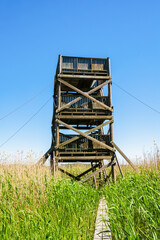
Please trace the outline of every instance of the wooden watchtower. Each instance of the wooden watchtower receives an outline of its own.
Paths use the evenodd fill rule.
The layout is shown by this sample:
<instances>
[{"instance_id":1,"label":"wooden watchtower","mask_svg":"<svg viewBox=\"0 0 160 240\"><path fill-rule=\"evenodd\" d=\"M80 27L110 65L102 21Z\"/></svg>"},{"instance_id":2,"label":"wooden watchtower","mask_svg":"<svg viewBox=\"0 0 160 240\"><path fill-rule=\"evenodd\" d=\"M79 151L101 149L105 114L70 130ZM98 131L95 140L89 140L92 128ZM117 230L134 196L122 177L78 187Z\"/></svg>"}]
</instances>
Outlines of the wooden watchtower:
<instances>
[{"instance_id":1,"label":"wooden watchtower","mask_svg":"<svg viewBox=\"0 0 160 240\"><path fill-rule=\"evenodd\" d=\"M39 162L44 163L50 155L50 162L51 170L53 174L58 170L81 182L86 181L88 178L93 177L97 174L106 181L109 181L109 176L112 176L113 181L115 177L114 168L117 163L121 172L115 153L115 148L119 151L126 160L134 167L130 161L116 145L113 141L113 117L112 94L111 90L112 86L110 66L110 58L88 58L63 56L59 55L57 67L54 82L53 108L52 131L52 142L51 147L41 159ZM87 162L91 163L89 169L83 172L79 176L74 176L60 167L59 163L68 163L79 162L83 163ZM108 91L107 95L103 95L103 86L107 86ZM106 168L111 168L107 175ZM108 160L108 164L104 164L104 160Z\"/></svg>"}]
</instances>

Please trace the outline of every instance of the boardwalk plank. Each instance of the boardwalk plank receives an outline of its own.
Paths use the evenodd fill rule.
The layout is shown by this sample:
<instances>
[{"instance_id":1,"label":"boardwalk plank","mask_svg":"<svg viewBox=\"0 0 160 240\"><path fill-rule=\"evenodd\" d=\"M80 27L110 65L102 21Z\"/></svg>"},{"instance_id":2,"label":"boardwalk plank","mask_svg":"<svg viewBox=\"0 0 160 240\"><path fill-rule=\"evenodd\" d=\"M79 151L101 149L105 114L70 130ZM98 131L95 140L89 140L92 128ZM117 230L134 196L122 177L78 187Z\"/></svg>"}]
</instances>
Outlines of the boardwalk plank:
<instances>
[{"instance_id":1,"label":"boardwalk plank","mask_svg":"<svg viewBox=\"0 0 160 240\"><path fill-rule=\"evenodd\" d=\"M95 226L94 240L103 240L108 239L106 240L111 240L112 238L110 227L109 219L107 214L108 210L107 212L107 206L105 198L104 197L100 200L99 204Z\"/></svg>"}]
</instances>

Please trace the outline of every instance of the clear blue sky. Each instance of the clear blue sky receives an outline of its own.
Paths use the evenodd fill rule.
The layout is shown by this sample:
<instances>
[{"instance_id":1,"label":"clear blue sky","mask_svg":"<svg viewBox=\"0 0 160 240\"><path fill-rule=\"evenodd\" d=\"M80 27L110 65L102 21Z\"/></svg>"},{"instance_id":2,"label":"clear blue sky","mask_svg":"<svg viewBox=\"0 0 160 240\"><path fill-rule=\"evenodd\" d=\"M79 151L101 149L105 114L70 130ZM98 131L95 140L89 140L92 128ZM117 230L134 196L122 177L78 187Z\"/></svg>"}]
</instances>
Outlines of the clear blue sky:
<instances>
[{"instance_id":1,"label":"clear blue sky","mask_svg":"<svg viewBox=\"0 0 160 240\"><path fill-rule=\"evenodd\" d=\"M40 96L14 114L5 119L0 121L0 145L31 117L44 103L52 94L54 77L58 56L58 54L73 56L96 57L111 57L111 69L113 81L160 112L160 0L154 0L150 1L146 0L137 1L120 0L83 0L79 1L71 0L51 0L44 1L40 0L34 1L29 0L25 1L21 0L0 0L0 80L1 84L0 103L0 117L6 114L37 93L47 85L51 84L49 88ZM126 153L130 158L141 155L144 151L149 151L153 145L153 138L160 144L160 115L137 102L114 85L113 86L113 100L115 121L114 126L114 140ZM1 148L0 151L15 152L22 149L26 151L31 149L36 152L46 151L50 147L51 139L51 135L52 101L50 101L40 113L12 139Z\"/></svg>"}]
</instances>

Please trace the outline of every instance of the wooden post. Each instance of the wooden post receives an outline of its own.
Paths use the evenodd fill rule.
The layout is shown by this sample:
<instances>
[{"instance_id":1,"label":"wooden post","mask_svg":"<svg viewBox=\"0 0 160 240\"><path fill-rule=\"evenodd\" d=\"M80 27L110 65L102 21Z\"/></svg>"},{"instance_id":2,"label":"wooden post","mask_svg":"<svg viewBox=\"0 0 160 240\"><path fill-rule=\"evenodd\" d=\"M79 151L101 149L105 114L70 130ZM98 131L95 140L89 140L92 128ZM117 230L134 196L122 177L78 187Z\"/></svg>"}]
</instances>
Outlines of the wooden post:
<instances>
[{"instance_id":1,"label":"wooden post","mask_svg":"<svg viewBox=\"0 0 160 240\"><path fill-rule=\"evenodd\" d=\"M50 165L51 175L52 173L54 177L55 175L55 151L53 151L50 155Z\"/></svg>"},{"instance_id":2,"label":"wooden post","mask_svg":"<svg viewBox=\"0 0 160 240\"><path fill-rule=\"evenodd\" d=\"M62 55L59 55L59 74L61 74L62 70Z\"/></svg>"},{"instance_id":3,"label":"wooden post","mask_svg":"<svg viewBox=\"0 0 160 240\"><path fill-rule=\"evenodd\" d=\"M58 82L58 109L60 109L61 105L61 83Z\"/></svg>"},{"instance_id":4,"label":"wooden post","mask_svg":"<svg viewBox=\"0 0 160 240\"><path fill-rule=\"evenodd\" d=\"M109 83L108 86L108 93L110 104L110 108L112 108L112 100L111 87L111 83ZM110 123L110 140L113 141L113 125L114 124Z\"/></svg>"},{"instance_id":5,"label":"wooden post","mask_svg":"<svg viewBox=\"0 0 160 240\"><path fill-rule=\"evenodd\" d=\"M112 93L111 89L112 85L112 83L111 81L108 85L108 94L109 100L110 108L113 108L112 103ZM109 140L113 141L113 125L114 124L110 123L110 137L111 139ZM110 62L110 58L108 58L108 73L110 77L111 75L111 71Z\"/></svg>"},{"instance_id":6,"label":"wooden post","mask_svg":"<svg viewBox=\"0 0 160 240\"><path fill-rule=\"evenodd\" d=\"M112 83L109 83L108 86L108 93L110 108L112 108L113 110L112 103L112 90L111 92ZM115 165L113 165L111 166L112 180L114 182L116 182L115 168ZM113 125L114 124L110 123L109 127L110 141L113 141ZM111 75L111 71L110 62L110 58L108 58L108 73L110 77ZM114 153L112 159L111 161L114 161Z\"/></svg>"},{"instance_id":7,"label":"wooden post","mask_svg":"<svg viewBox=\"0 0 160 240\"><path fill-rule=\"evenodd\" d=\"M104 181L106 181L107 177L107 173L105 168L102 172L103 174ZM104 159L102 162L102 166L104 166Z\"/></svg>"},{"instance_id":8,"label":"wooden post","mask_svg":"<svg viewBox=\"0 0 160 240\"><path fill-rule=\"evenodd\" d=\"M93 176L93 182L95 185L95 186L97 190L97 185L96 178L97 177ZM92 172L94 172L94 168L92 167L94 167L93 162L91 162Z\"/></svg>"},{"instance_id":9,"label":"wooden post","mask_svg":"<svg viewBox=\"0 0 160 240\"><path fill-rule=\"evenodd\" d=\"M115 168L114 170L115 165L113 165L111 166L112 176L112 182L115 183L116 183L116 179Z\"/></svg>"},{"instance_id":10,"label":"wooden post","mask_svg":"<svg viewBox=\"0 0 160 240\"><path fill-rule=\"evenodd\" d=\"M99 174L99 183L102 183L100 182L102 179L102 171L100 171ZM99 164L99 168L103 167L102 166L102 162L100 160Z\"/></svg>"},{"instance_id":11,"label":"wooden post","mask_svg":"<svg viewBox=\"0 0 160 240\"><path fill-rule=\"evenodd\" d=\"M53 173L53 151L50 155L50 169L52 175Z\"/></svg>"},{"instance_id":12,"label":"wooden post","mask_svg":"<svg viewBox=\"0 0 160 240\"><path fill-rule=\"evenodd\" d=\"M53 152L53 175L55 176L56 171L55 162L55 152Z\"/></svg>"},{"instance_id":13,"label":"wooden post","mask_svg":"<svg viewBox=\"0 0 160 240\"><path fill-rule=\"evenodd\" d=\"M58 99L57 108L59 109L61 105L61 84L62 83L58 82L57 87L58 95ZM60 141L59 125L56 121L56 145L59 145ZM58 160L55 160L54 163L54 171L56 172L58 169ZM62 63L61 54L60 56L60 71L61 69L61 61ZM56 152L55 157L59 156L58 155L58 151L56 148Z\"/></svg>"}]
</instances>

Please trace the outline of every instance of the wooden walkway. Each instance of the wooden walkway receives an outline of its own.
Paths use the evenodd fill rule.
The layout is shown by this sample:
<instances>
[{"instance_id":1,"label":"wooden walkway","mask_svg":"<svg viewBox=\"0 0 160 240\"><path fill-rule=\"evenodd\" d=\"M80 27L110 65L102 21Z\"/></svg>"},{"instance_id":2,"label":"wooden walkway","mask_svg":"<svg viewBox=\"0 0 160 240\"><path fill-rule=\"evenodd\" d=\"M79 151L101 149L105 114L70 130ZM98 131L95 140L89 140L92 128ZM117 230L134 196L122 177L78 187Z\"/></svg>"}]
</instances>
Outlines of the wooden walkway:
<instances>
[{"instance_id":1,"label":"wooden walkway","mask_svg":"<svg viewBox=\"0 0 160 240\"><path fill-rule=\"evenodd\" d=\"M95 226L94 240L106 240L106 239L110 240L112 239L110 227L109 219L107 215L107 206L105 198L104 197L100 200L99 204Z\"/></svg>"}]
</instances>

